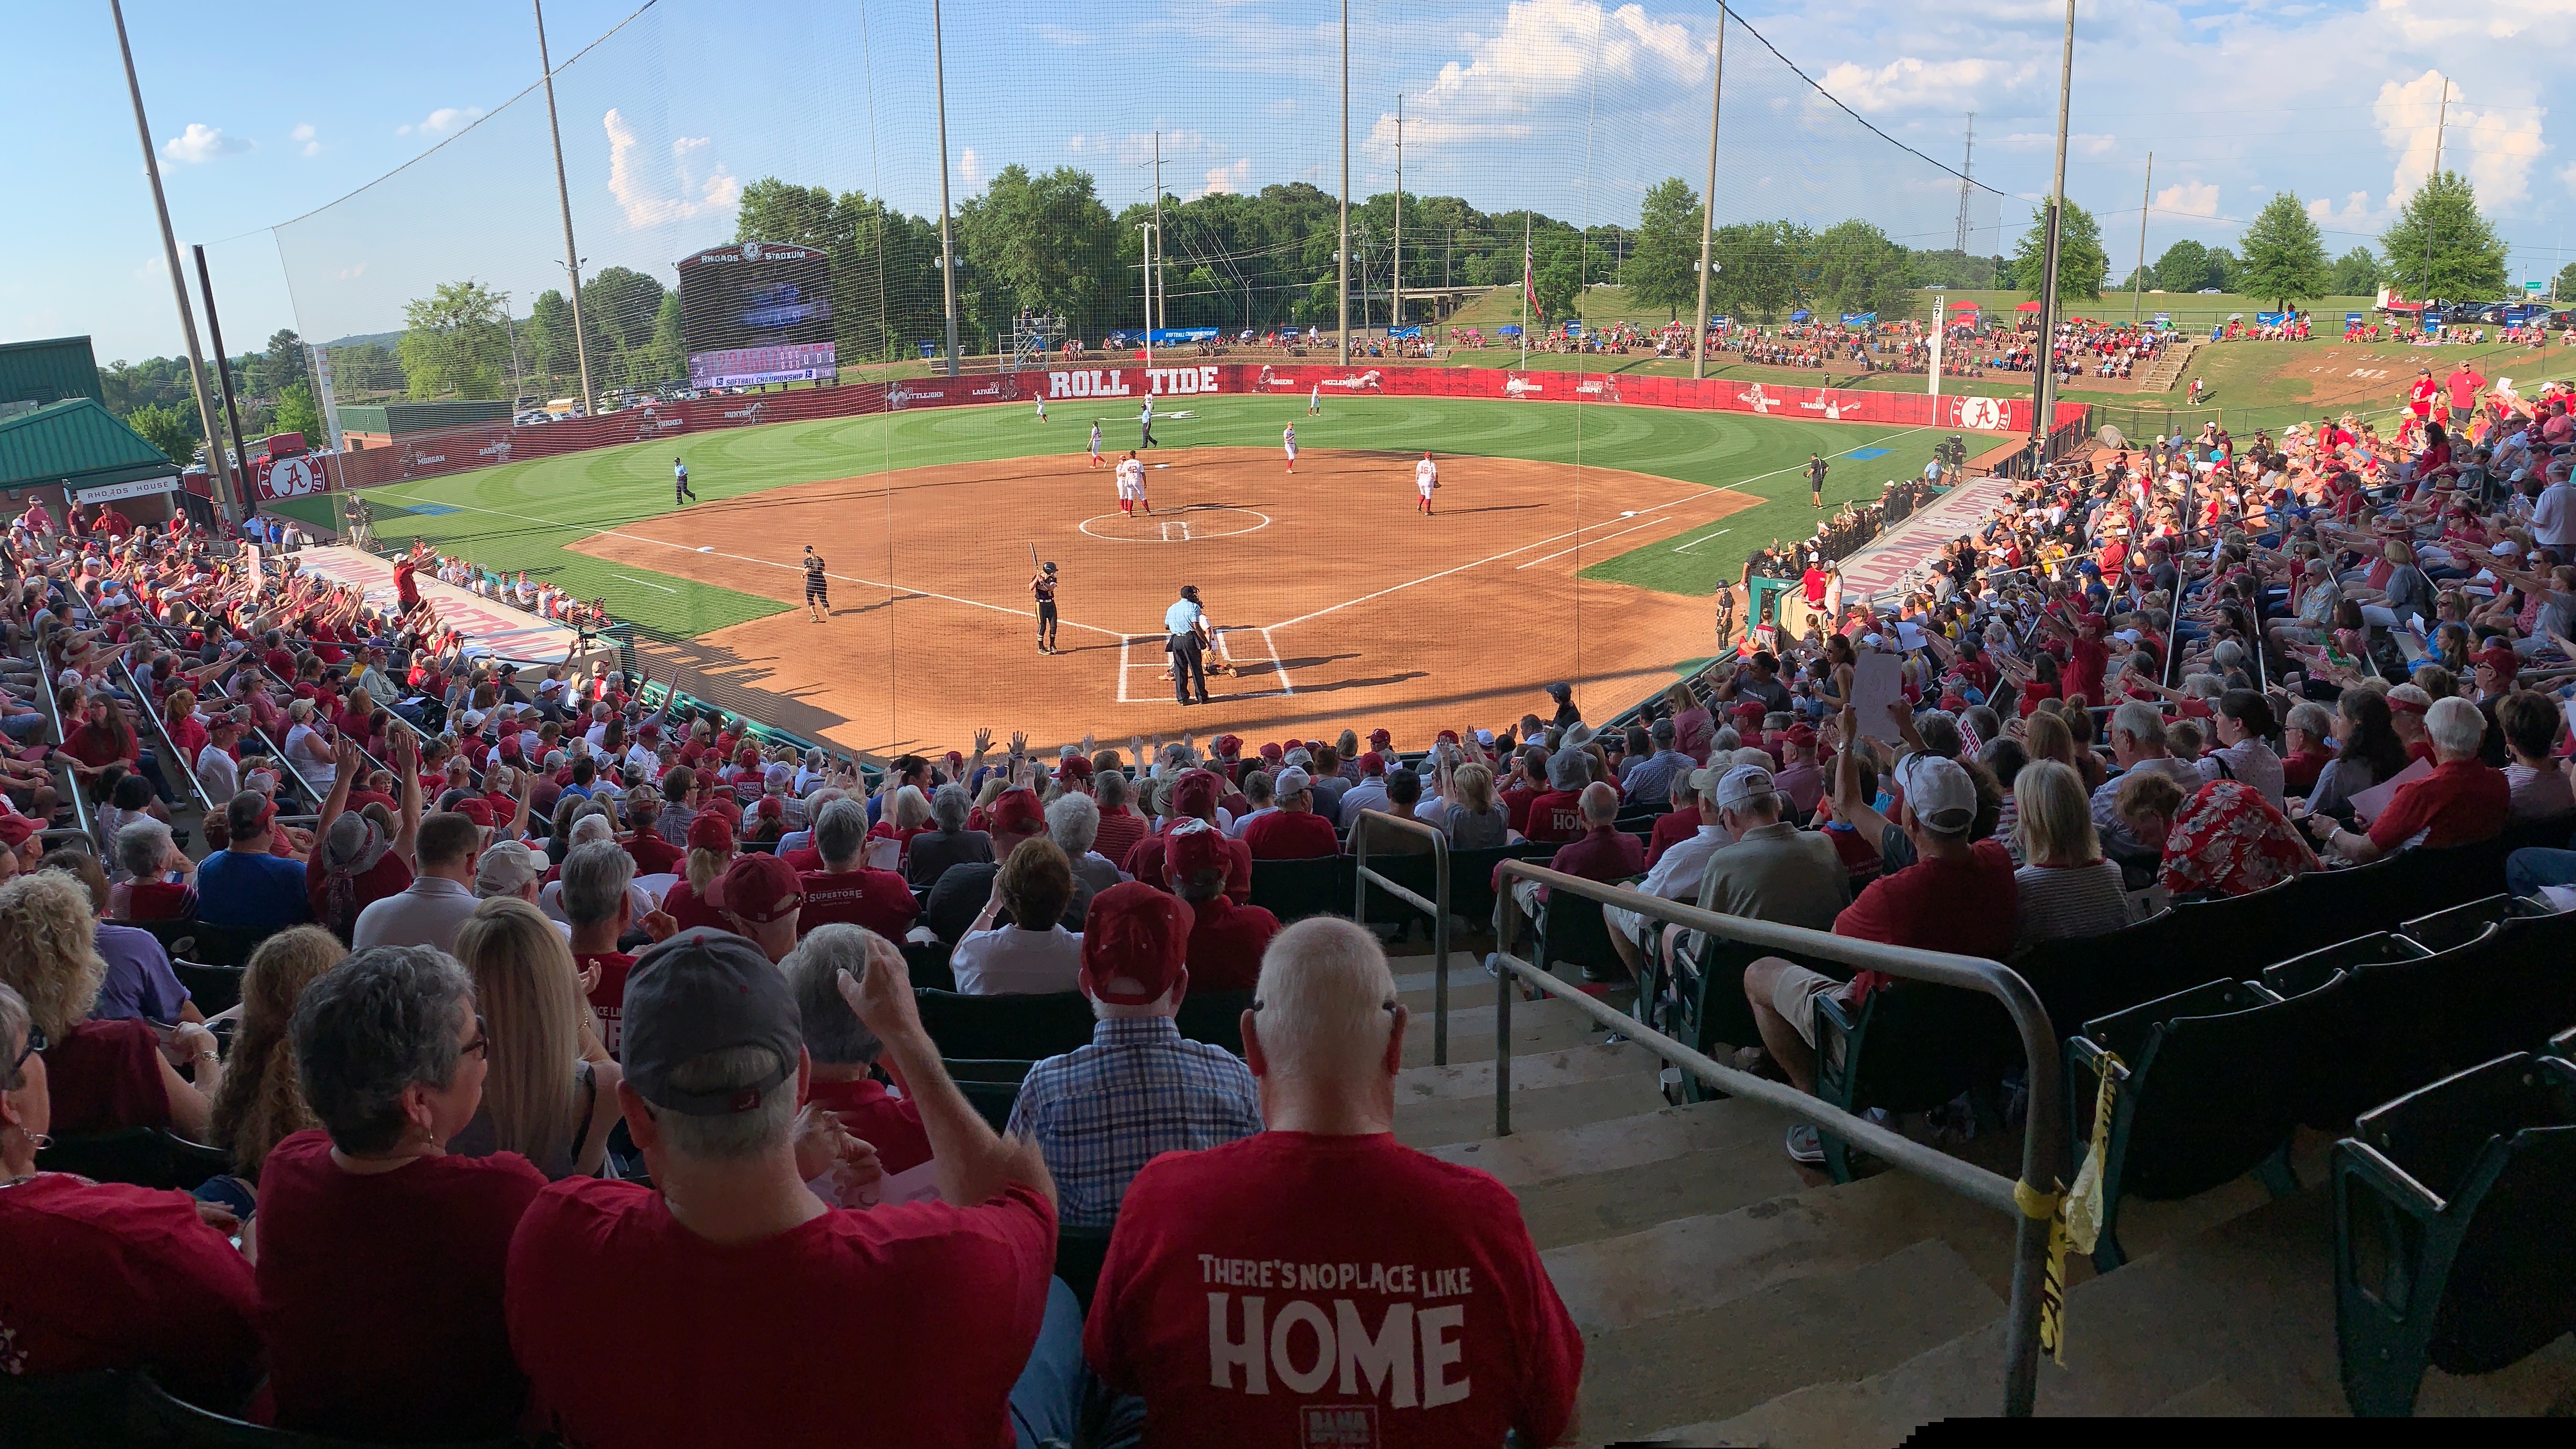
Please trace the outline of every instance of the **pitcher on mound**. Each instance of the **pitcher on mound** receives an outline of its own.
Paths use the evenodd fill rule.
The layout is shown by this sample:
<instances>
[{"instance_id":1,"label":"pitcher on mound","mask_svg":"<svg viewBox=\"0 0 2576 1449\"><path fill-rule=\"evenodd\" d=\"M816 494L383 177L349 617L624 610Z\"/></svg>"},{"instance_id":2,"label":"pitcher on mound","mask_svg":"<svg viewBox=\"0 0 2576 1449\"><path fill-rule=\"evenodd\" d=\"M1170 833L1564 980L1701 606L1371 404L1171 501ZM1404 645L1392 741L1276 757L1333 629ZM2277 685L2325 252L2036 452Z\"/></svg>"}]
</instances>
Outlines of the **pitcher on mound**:
<instances>
[{"instance_id":1,"label":"pitcher on mound","mask_svg":"<svg viewBox=\"0 0 2576 1449\"><path fill-rule=\"evenodd\" d=\"M1147 495L1146 468L1131 449L1127 455L1117 466L1116 472L1121 511L1132 518L1139 510L1150 515L1151 510Z\"/></svg>"}]
</instances>

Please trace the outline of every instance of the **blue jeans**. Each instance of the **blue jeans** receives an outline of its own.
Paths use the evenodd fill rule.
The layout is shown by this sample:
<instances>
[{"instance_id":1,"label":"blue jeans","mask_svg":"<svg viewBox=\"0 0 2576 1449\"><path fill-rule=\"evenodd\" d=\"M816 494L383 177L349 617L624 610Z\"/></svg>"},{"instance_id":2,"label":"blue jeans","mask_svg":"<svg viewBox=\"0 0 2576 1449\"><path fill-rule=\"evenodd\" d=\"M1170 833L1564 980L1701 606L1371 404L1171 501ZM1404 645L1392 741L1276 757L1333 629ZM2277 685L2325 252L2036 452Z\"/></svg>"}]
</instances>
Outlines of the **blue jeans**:
<instances>
[{"instance_id":1,"label":"blue jeans","mask_svg":"<svg viewBox=\"0 0 2576 1449\"><path fill-rule=\"evenodd\" d=\"M1051 1279L1043 1323L1028 1361L1008 1398L1018 1449L1039 1449L1045 1445L1071 1445L1082 1408L1086 1370L1083 1354L1084 1317L1078 1299L1061 1278Z\"/></svg>"},{"instance_id":2,"label":"blue jeans","mask_svg":"<svg viewBox=\"0 0 2576 1449\"><path fill-rule=\"evenodd\" d=\"M2535 896L2543 886L2576 886L2576 848L2562 849L2531 847L2515 850L2509 857L2506 868L2506 879L2509 891L2516 896Z\"/></svg>"}]
</instances>

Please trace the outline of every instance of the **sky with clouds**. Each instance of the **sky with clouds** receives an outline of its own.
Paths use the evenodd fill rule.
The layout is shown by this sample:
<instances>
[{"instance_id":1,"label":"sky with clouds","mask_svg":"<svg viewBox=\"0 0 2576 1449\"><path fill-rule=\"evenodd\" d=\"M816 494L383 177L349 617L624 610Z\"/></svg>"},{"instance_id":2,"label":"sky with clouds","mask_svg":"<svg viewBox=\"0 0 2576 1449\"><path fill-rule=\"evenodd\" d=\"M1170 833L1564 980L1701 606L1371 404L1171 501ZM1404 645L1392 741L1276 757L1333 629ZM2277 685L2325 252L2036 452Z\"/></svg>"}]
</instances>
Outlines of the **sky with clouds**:
<instances>
[{"instance_id":1,"label":"sky with clouds","mask_svg":"<svg viewBox=\"0 0 2576 1449\"><path fill-rule=\"evenodd\" d=\"M252 28L176 0L129 0L125 10L180 242L205 242L236 352L289 325L318 338L398 327L402 300L464 275L510 291L517 310L561 276L562 238L530 12L514 0L452 0L433 12L278 0ZM2081 0L2070 121L2069 194L2100 216L2118 272L2133 256L2153 151L2148 254L2186 237L2221 245L2279 189L2299 195L2338 252L2371 242L2430 164L2448 82L2442 161L2470 176L2513 248L2513 277L2545 278L2576 255L2576 154L2556 138L2551 75L2576 64L2576 0ZM741 187L763 175L866 191L927 216L940 206L932 59L922 0L726 6L706 0L553 0L547 14L573 209L588 270L623 263L668 279L678 256L730 237ZM2042 0L1753 0L1738 11L1778 52L1730 31L1718 185L1720 217L1868 218L1915 245L1948 244L1968 111L1976 114L1977 247L2007 246L2049 183L2063 5ZM1147 197L1158 131L1166 191L1183 197L1294 180L1338 186L1338 28L1328 6L1279 0L1058 0L1039 8L954 0L945 7L950 188L962 201L1009 163L1088 168L1113 209ZM1576 222L1628 222L1656 179L1705 173L1715 4L1582 0L1366 0L1353 8L1352 184L1362 195L1392 187L1400 94L1406 189L1463 194L1487 211L1527 205ZM89 332L104 360L177 351L177 328L112 30L102 6L49 6L13 21L14 93L0 135L15 187L22 224L0 231L0 340Z\"/></svg>"}]
</instances>

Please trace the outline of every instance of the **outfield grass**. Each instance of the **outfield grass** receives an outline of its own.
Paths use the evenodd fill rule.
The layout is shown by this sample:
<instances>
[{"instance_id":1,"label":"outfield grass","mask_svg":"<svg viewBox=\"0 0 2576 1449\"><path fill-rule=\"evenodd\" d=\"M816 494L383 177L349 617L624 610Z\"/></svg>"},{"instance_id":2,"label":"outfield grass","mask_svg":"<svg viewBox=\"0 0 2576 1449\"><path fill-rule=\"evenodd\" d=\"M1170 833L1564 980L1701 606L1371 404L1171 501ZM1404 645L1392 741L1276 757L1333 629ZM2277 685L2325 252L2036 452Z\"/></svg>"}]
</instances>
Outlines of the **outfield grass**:
<instances>
[{"instance_id":1,"label":"outfield grass","mask_svg":"<svg viewBox=\"0 0 2576 1449\"><path fill-rule=\"evenodd\" d=\"M785 610L778 602L589 557L566 547L589 535L669 511L671 457L684 456L701 499L737 498L777 487L947 463L1080 451L1091 413L1080 404L1061 404L1043 426L1021 405L934 410L740 428L524 462L367 491L379 540L398 544L417 536L490 567L555 582L582 597L606 597L613 613L677 635L701 634ZM1744 555L1775 538L1803 537L1814 525L1803 469L1811 450L1834 457L1827 502L1874 498L1887 480L1920 473L1943 432L1633 407L1472 399L1373 397L1327 399L1322 418L1305 417L1303 396L1193 398L1180 405L1195 416L1157 419L1157 438L1176 454L1192 445L1273 448L1282 423L1293 420L1307 449L1434 450L1612 468L1744 491L1766 501L1709 527L1726 531L1684 554L1656 544L1605 560L1584 575L1694 595L1737 573ZM312 497L273 505L283 513L327 525L332 501ZM1132 414L1103 420L1106 442L1132 442ZM1883 448L1865 460L1844 455Z\"/></svg>"}]
</instances>

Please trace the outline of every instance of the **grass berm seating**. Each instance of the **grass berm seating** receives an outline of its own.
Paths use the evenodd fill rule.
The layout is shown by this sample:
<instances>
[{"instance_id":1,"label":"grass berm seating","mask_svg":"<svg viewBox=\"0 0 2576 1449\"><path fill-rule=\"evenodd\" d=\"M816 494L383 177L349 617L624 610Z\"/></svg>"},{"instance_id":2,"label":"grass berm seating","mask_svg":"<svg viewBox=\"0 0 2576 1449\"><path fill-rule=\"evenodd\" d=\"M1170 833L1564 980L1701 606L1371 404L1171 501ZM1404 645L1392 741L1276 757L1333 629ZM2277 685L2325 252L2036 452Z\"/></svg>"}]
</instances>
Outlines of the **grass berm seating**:
<instances>
[{"instance_id":1,"label":"grass berm seating","mask_svg":"<svg viewBox=\"0 0 2576 1449\"><path fill-rule=\"evenodd\" d=\"M2452 1374L2485 1374L2518 1362L2576 1327L2576 1232L2570 1229L2576 1201L2576 1064L2517 1052L2421 1088L2364 1115L2333 1149L2336 1323L2344 1391L2354 1414L2411 1415L2428 1365Z\"/></svg>"}]
</instances>

